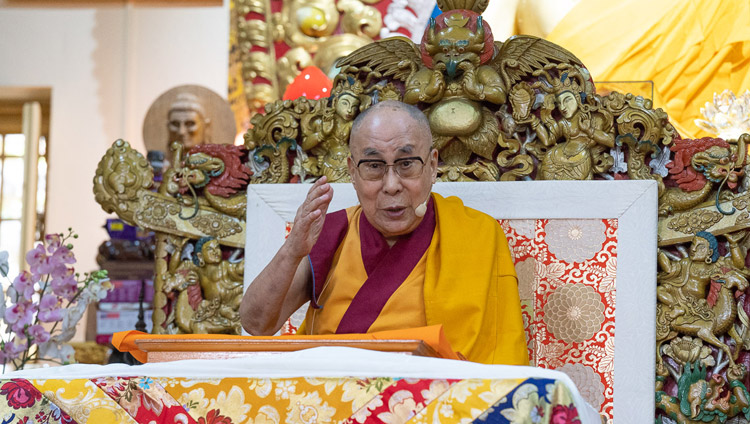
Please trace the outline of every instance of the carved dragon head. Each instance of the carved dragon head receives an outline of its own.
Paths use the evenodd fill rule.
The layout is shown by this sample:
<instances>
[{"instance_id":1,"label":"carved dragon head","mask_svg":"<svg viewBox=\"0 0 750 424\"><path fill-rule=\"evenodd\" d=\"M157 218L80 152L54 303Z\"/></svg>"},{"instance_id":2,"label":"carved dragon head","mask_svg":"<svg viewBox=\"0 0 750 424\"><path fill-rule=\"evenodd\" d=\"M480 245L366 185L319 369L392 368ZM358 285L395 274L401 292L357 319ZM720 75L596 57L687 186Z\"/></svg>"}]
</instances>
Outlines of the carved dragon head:
<instances>
[{"instance_id":1,"label":"carved dragon head","mask_svg":"<svg viewBox=\"0 0 750 424\"><path fill-rule=\"evenodd\" d=\"M241 161L246 152L241 146L212 144L192 147L184 162L185 166L182 172L182 180L196 188L205 187L211 194L226 197L234 194L241 188L245 186L253 172Z\"/></svg>"},{"instance_id":2,"label":"carved dragon head","mask_svg":"<svg viewBox=\"0 0 750 424\"><path fill-rule=\"evenodd\" d=\"M494 53L493 37L489 26L483 22L481 15L468 10L451 10L431 19L426 30L421 47L423 63L429 68L446 73L450 78L454 78L463 70L475 68L490 61Z\"/></svg>"},{"instance_id":3,"label":"carved dragon head","mask_svg":"<svg viewBox=\"0 0 750 424\"><path fill-rule=\"evenodd\" d=\"M667 165L669 172L676 181L681 189L688 191L694 191L703 188L708 181L719 183L725 180L728 187L733 189L737 186L739 178L744 174L742 167L745 162L746 152L745 142L733 145L722 139L706 137L698 140L681 140L674 143L671 149L674 153L674 162Z\"/></svg>"},{"instance_id":4,"label":"carved dragon head","mask_svg":"<svg viewBox=\"0 0 750 424\"><path fill-rule=\"evenodd\" d=\"M748 287L749 283L747 278L739 272L735 270L731 270L716 278L716 281L723 284L727 289L736 289L736 297L740 297Z\"/></svg>"}]
</instances>

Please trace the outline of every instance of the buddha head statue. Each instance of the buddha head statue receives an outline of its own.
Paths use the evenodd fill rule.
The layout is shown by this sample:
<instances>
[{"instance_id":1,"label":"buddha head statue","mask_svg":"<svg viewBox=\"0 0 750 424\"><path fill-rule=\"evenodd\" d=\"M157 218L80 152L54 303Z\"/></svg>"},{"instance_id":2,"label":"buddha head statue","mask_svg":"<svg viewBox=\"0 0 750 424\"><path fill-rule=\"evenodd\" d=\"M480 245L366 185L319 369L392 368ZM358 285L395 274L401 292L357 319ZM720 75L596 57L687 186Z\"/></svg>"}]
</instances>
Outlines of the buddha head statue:
<instances>
[{"instance_id":1,"label":"buddha head statue","mask_svg":"<svg viewBox=\"0 0 750 424\"><path fill-rule=\"evenodd\" d=\"M191 93L179 93L175 100L170 106L167 118L167 126L169 134L169 142L178 141L188 148L198 145L210 143L209 134L210 126L211 122L207 117L206 113L197 96Z\"/></svg>"}]
</instances>

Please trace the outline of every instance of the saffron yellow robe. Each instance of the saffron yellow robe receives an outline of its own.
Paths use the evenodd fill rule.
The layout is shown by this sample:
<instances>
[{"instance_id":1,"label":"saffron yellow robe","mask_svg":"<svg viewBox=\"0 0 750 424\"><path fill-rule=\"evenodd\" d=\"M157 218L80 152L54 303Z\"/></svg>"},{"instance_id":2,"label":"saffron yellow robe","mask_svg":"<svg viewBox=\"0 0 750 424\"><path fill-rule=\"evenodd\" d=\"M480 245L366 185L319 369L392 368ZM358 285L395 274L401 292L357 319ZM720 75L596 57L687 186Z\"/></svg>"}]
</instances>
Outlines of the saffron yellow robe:
<instances>
[{"instance_id":1,"label":"saffron yellow robe","mask_svg":"<svg viewBox=\"0 0 750 424\"><path fill-rule=\"evenodd\" d=\"M369 331L378 331L441 324L452 347L471 361L498 364L528 365L528 360L515 271L505 235L496 220L481 212L465 207L459 198L445 198L433 193L435 203L436 225L429 248L406 279L390 298ZM335 254L332 266L317 302L323 309L310 308L299 332L303 334L333 334L352 299L367 278L362 259L359 238L359 221L361 207L347 209L349 225L346 235Z\"/></svg>"}]
</instances>

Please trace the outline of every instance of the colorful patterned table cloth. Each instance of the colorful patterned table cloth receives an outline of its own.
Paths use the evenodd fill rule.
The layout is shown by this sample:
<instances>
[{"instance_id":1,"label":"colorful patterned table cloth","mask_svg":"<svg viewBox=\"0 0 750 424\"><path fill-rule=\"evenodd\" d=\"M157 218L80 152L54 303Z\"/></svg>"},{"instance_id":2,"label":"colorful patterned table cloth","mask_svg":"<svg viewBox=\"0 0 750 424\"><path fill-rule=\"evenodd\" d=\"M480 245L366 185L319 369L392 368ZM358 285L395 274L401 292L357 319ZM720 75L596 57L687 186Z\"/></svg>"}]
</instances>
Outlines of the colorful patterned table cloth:
<instances>
[{"instance_id":1,"label":"colorful patterned table cloth","mask_svg":"<svg viewBox=\"0 0 750 424\"><path fill-rule=\"evenodd\" d=\"M136 366L116 365L99 366L81 365L23 371L4 375L0 384L0 423L179 423L183 424L286 423L589 423L600 423L598 413L584 402L571 380L564 373L529 367L491 366L452 360L415 357L345 348L318 348L298 352L265 355L227 360L194 360Z\"/></svg>"}]
</instances>

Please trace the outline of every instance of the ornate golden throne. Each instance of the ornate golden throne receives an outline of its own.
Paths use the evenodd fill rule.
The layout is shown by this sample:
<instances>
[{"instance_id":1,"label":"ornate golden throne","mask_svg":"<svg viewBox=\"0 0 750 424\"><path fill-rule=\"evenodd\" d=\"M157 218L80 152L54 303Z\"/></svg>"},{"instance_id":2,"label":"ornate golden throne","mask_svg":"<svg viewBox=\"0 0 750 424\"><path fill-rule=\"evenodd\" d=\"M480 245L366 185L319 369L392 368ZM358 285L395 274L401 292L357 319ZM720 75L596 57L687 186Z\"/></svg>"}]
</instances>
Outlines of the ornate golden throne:
<instances>
[{"instance_id":1,"label":"ornate golden throne","mask_svg":"<svg viewBox=\"0 0 750 424\"><path fill-rule=\"evenodd\" d=\"M658 185L659 209L656 380L656 417L664 422L723 422L732 417L750 418L750 394L747 390L750 361L750 302L746 301L748 284L746 228L750 227L747 157L748 133L730 141L717 138L681 139L662 110L653 108L650 99L614 92L600 96L584 64L564 48L532 36L516 36L502 42L493 39L491 30L481 16L488 0L438 0L443 14L430 21L420 45L398 36L367 44L339 60L331 97L317 100L302 98L265 104L264 112L253 117L242 146L201 145L185 152L179 144L172 144L172 165L157 190L145 158L118 139L100 162L93 185L97 200L107 212L114 212L127 222L157 232L154 326L155 333L240 332L237 309L242 293L243 260L254 260L242 256L246 225L264 225L245 215L247 184L309 182L323 175L336 182L347 182L348 135L355 116L376 102L392 98L418 106L428 117L440 159L440 181L593 180L654 180Z\"/></svg>"}]
</instances>

